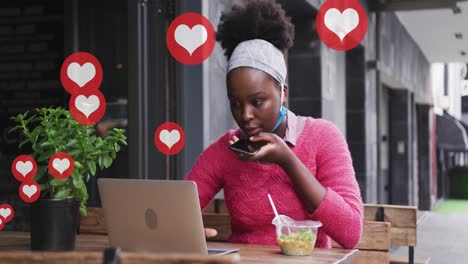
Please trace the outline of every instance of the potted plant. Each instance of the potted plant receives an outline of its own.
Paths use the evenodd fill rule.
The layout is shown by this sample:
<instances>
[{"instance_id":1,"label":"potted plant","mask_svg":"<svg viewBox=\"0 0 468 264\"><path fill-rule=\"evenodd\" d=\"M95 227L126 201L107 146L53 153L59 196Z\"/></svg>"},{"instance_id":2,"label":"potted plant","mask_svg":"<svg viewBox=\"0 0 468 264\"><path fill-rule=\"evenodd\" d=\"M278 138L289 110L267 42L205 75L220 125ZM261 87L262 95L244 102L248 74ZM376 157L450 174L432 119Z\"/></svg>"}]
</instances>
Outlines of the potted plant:
<instances>
[{"instance_id":1,"label":"potted plant","mask_svg":"<svg viewBox=\"0 0 468 264\"><path fill-rule=\"evenodd\" d=\"M32 150L31 156L36 160L38 169L34 180L39 183L42 197L31 205L31 249L36 250L48 250L57 251L74 249L79 220L79 215L87 216L86 205L88 197L87 189L85 184L91 177L95 175L98 168L102 170L111 165L122 145L126 145L125 130L115 128L111 130L106 138L96 137L94 126L85 126L74 120L68 110L60 107L38 108L32 114L28 112L10 118L17 124L8 132L20 131L24 139L19 144L20 149L24 144L31 144ZM48 162L52 155L59 152L65 152L73 158L74 171L69 178L62 180L53 177L48 170Z\"/></svg>"}]
</instances>

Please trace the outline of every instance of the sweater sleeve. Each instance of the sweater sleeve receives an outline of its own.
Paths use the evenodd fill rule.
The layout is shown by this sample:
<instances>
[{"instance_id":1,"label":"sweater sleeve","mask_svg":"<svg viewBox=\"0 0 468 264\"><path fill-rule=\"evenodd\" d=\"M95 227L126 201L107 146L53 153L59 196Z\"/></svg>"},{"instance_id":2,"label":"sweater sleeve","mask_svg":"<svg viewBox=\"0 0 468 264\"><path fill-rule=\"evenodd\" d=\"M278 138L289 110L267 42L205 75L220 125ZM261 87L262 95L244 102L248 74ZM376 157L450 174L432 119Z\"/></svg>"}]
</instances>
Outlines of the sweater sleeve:
<instances>
[{"instance_id":1,"label":"sweater sleeve","mask_svg":"<svg viewBox=\"0 0 468 264\"><path fill-rule=\"evenodd\" d=\"M222 137L205 149L201 154L190 171L185 179L187 181L193 181L196 183L202 212L208 204L219 191L223 188L224 184L223 173L222 174L223 167L222 140L226 137Z\"/></svg>"},{"instance_id":2,"label":"sweater sleeve","mask_svg":"<svg viewBox=\"0 0 468 264\"><path fill-rule=\"evenodd\" d=\"M321 184L326 188L326 193L318 208L310 216L322 222L323 226L321 227L332 239L345 248L354 248L360 240L362 234L363 222L363 204L358 183L357 183L350 153L346 142L343 136L337 127L330 122L324 121L324 127L320 133L321 143L317 150L316 158L317 170L316 177Z\"/></svg>"}]
</instances>

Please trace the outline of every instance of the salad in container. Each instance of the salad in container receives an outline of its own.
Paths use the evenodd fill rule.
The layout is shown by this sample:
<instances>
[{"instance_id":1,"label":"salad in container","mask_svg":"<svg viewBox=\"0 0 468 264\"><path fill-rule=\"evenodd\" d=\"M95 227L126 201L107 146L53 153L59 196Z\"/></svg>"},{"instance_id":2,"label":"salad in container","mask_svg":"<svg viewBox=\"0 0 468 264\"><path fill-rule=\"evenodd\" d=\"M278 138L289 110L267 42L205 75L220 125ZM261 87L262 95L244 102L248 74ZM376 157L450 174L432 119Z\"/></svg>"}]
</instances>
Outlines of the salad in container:
<instances>
[{"instance_id":1,"label":"salad in container","mask_svg":"<svg viewBox=\"0 0 468 264\"><path fill-rule=\"evenodd\" d=\"M318 228L322 226L322 222L309 220L297 221L285 215L279 215L274 218L272 222L276 227L277 241L282 254L293 256L305 256L311 254L315 246L318 230Z\"/></svg>"}]
</instances>

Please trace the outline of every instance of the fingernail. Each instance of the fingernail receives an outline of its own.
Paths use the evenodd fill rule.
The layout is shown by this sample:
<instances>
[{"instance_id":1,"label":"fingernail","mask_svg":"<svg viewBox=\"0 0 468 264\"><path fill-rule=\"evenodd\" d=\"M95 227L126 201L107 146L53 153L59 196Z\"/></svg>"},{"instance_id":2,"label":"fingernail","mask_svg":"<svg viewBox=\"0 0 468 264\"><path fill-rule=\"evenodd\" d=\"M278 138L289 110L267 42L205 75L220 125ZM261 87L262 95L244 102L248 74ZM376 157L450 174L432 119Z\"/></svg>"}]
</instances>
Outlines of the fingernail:
<instances>
[{"instance_id":1,"label":"fingernail","mask_svg":"<svg viewBox=\"0 0 468 264\"><path fill-rule=\"evenodd\" d=\"M248 139L251 140L255 139L254 138L254 136L252 136Z\"/></svg>"}]
</instances>

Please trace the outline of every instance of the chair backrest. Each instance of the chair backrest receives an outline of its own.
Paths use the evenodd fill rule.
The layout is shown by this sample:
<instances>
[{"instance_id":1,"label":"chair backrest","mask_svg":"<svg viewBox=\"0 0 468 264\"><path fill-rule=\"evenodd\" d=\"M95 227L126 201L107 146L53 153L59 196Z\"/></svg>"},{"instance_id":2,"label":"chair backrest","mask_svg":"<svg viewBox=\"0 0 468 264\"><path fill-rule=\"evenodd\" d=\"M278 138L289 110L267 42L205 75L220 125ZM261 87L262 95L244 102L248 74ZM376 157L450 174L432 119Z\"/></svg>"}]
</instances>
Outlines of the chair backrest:
<instances>
[{"instance_id":1,"label":"chair backrest","mask_svg":"<svg viewBox=\"0 0 468 264\"><path fill-rule=\"evenodd\" d=\"M204 213L202 214L204 226L206 228L212 228L217 230L217 234L216 236L211 238L207 238L208 241L227 241L229 237L231 234L231 217L227 214Z\"/></svg>"},{"instance_id":2,"label":"chair backrest","mask_svg":"<svg viewBox=\"0 0 468 264\"><path fill-rule=\"evenodd\" d=\"M87 214L89 214L85 217L81 217L80 220L80 224L79 231L80 233L91 234L107 234L107 232L104 215L102 208L90 207L87 208Z\"/></svg>"},{"instance_id":3,"label":"chair backrest","mask_svg":"<svg viewBox=\"0 0 468 264\"><path fill-rule=\"evenodd\" d=\"M359 256L355 263L364 263L368 264L381 263L389 263L390 259L390 253L389 255L390 245L390 240L391 224L386 222L364 221L363 228L363 232L361 238L358 244L355 248L359 250ZM341 248L339 244L332 240L332 247Z\"/></svg>"},{"instance_id":4,"label":"chair backrest","mask_svg":"<svg viewBox=\"0 0 468 264\"><path fill-rule=\"evenodd\" d=\"M392 246L416 246L417 242L417 207L413 206L403 206L379 204L364 204L364 219L368 221L381 221L391 223L390 241Z\"/></svg>"},{"instance_id":5,"label":"chair backrest","mask_svg":"<svg viewBox=\"0 0 468 264\"><path fill-rule=\"evenodd\" d=\"M371 250L375 250L388 251L390 248L390 240L391 224L384 222L369 221L365 221L363 227L363 232L362 237L360 241L356 247L358 249ZM215 228L218 232L217 236L209 239L215 241L227 241L231 232L231 220L229 214L224 214L204 213L203 218L204 226L210 228ZM340 247L336 242L332 242L334 247Z\"/></svg>"},{"instance_id":6,"label":"chair backrest","mask_svg":"<svg viewBox=\"0 0 468 264\"><path fill-rule=\"evenodd\" d=\"M381 204L364 204L364 221L374 221L387 222L391 224L390 239L391 245L396 246L416 246L417 242L417 207L413 206L405 206ZM228 211L225 205L224 199L215 199L207 206L204 212L207 213L223 213L228 214Z\"/></svg>"},{"instance_id":7,"label":"chair backrest","mask_svg":"<svg viewBox=\"0 0 468 264\"><path fill-rule=\"evenodd\" d=\"M389 251L390 247L390 236L391 224L384 222L364 221L363 230L362 234L361 239L358 244L355 248L359 249L370 250L374 250ZM332 243L333 247L341 247L334 240Z\"/></svg>"}]
</instances>

